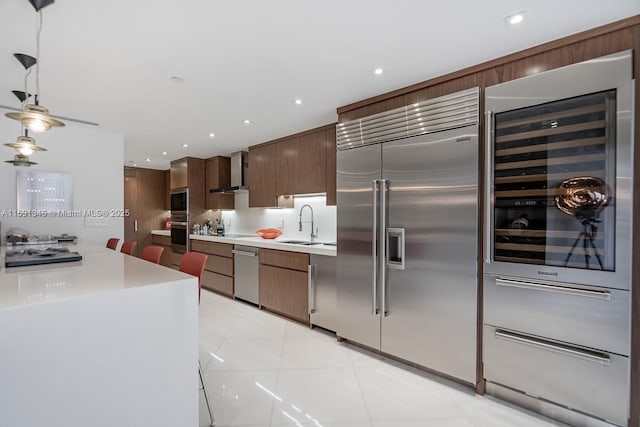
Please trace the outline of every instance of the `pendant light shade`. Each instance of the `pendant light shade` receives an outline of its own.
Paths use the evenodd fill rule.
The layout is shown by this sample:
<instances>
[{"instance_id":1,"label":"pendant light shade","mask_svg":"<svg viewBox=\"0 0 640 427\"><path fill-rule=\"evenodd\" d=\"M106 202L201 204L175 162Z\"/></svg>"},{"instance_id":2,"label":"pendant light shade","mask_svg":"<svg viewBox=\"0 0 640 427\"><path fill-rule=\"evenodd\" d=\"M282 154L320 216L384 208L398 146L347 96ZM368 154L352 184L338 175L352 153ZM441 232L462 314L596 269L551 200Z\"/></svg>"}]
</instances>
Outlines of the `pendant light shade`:
<instances>
[{"instance_id":1,"label":"pendant light shade","mask_svg":"<svg viewBox=\"0 0 640 427\"><path fill-rule=\"evenodd\" d=\"M65 127L64 123L51 117L48 111L45 107L35 104L28 104L19 112L11 112L4 114L9 118L20 121L24 127L35 133L41 133L50 129L53 127Z\"/></svg>"},{"instance_id":2,"label":"pendant light shade","mask_svg":"<svg viewBox=\"0 0 640 427\"><path fill-rule=\"evenodd\" d=\"M18 153L24 156L29 156L39 151L48 151L43 147L36 145L34 138L29 137L25 135L26 136L19 136L15 143L8 143L4 144L5 146L16 149Z\"/></svg>"},{"instance_id":3,"label":"pendant light shade","mask_svg":"<svg viewBox=\"0 0 640 427\"><path fill-rule=\"evenodd\" d=\"M30 161L29 157L21 154L16 154L13 160L8 160L4 162L9 163L10 163L14 165L15 166L24 166L28 167L32 165L37 165L37 163L35 162Z\"/></svg>"},{"instance_id":4,"label":"pendant light shade","mask_svg":"<svg viewBox=\"0 0 640 427\"><path fill-rule=\"evenodd\" d=\"M15 90L11 92L21 101L19 102L23 103L27 98L31 97L31 96L30 92L28 95L25 91L19 91Z\"/></svg>"},{"instance_id":5,"label":"pendant light shade","mask_svg":"<svg viewBox=\"0 0 640 427\"><path fill-rule=\"evenodd\" d=\"M54 3L55 0L29 0L29 1L36 11L37 12L41 10L43 8L53 3Z\"/></svg>"}]
</instances>

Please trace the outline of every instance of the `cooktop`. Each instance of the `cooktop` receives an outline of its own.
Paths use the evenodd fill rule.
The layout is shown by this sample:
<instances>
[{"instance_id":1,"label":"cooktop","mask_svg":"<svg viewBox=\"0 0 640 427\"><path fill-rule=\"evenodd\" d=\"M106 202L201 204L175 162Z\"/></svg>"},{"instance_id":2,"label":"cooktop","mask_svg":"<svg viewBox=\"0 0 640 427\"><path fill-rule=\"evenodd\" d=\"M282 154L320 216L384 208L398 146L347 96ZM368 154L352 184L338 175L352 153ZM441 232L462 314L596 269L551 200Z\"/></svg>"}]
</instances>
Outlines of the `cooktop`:
<instances>
[{"instance_id":1,"label":"cooktop","mask_svg":"<svg viewBox=\"0 0 640 427\"><path fill-rule=\"evenodd\" d=\"M48 247L46 248L33 248L7 249L5 256L5 267L12 267L45 264L79 261L82 260L82 256L77 252L71 252L68 248Z\"/></svg>"}]
</instances>

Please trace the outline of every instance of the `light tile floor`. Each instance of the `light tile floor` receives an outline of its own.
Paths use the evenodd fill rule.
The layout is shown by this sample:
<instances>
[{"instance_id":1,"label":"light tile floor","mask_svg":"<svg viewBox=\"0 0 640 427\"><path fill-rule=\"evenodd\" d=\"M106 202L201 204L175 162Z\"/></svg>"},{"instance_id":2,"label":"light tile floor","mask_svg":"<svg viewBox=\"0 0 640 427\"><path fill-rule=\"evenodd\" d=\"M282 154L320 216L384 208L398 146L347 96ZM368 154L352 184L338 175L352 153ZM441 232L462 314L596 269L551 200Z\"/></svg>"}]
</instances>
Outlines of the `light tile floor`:
<instances>
[{"instance_id":1,"label":"light tile floor","mask_svg":"<svg viewBox=\"0 0 640 427\"><path fill-rule=\"evenodd\" d=\"M561 424L489 397L478 396L470 389L346 343L338 343L334 335L295 323L243 303L203 290L200 308L200 359L218 427L236 426L267 427L304 426L313 427L519 427L556 426ZM200 426L210 425L204 400L200 393Z\"/></svg>"}]
</instances>

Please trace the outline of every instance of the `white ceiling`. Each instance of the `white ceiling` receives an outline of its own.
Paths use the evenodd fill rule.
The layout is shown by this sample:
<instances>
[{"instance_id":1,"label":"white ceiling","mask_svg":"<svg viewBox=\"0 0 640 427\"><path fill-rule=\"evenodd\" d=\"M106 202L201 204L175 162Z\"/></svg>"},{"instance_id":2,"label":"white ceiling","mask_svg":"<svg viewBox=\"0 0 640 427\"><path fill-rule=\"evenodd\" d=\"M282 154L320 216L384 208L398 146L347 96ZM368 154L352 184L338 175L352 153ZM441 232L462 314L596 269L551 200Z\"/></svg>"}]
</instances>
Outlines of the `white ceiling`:
<instances>
[{"instance_id":1,"label":"white ceiling","mask_svg":"<svg viewBox=\"0 0 640 427\"><path fill-rule=\"evenodd\" d=\"M125 134L125 163L164 169L170 160L186 156L204 157L226 154L249 146L336 121L338 107L565 36L640 13L640 0L492 0L488 1L366 0L60 0L43 9L44 21L41 41L40 102L54 114L100 123L101 128ZM24 71L11 54L18 52L35 55L36 13L27 0L0 0L0 105L19 106L11 91L23 88ZM506 27L504 17L526 9L528 19L517 27ZM171 76L182 76L184 83L171 83ZM0 135L1 140L12 141L18 135ZM385 69L381 76L372 74L376 66ZM46 147L46 133L37 140ZM302 106L292 103L297 98L304 100Z\"/></svg>"}]
</instances>

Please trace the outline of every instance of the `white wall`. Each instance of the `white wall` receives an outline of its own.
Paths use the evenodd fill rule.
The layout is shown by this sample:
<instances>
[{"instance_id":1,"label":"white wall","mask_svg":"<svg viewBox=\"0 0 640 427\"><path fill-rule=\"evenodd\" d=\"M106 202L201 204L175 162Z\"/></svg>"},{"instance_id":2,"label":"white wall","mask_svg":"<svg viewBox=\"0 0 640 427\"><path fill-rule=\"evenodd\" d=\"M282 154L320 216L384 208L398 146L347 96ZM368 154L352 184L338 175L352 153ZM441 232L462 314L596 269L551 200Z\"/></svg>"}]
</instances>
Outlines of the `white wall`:
<instances>
[{"instance_id":1,"label":"white wall","mask_svg":"<svg viewBox=\"0 0 640 427\"><path fill-rule=\"evenodd\" d=\"M41 134L33 134L37 144L45 147L48 151L35 154L30 159L39 164L29 167L16 167L3 161L12 159L15 153L13 149L0 145L0 221L2 242L9 227L19 227L39 235L59 235L63 233L77 236L79 240L103 243L110 237L118 237L123 240L123 217L108 217L106 226L94 227L86 226L84 217L46 218L40 217L20 218L9 216L7 211L16 210L16 176L18 170L71 173L72 178L74 210L93 209L123 209L123 185L124 139L121 134L108 132L96 127L67 122L65 128L55 128ZM20 132L19 122L4 117L5 110L0 109L0 143L14 142Z\"/></svg>"},{"instance_id":2,"label":"white wall","mask_svg":"<svg viewBox=\"0 0 640 427\"><path fill-rule=\"evenodd\" d=\"M303 213L303 232L298 232L300 208L307 203L313 208L315 226L319 229L318 241L336 242L336 206L326 206L326 196L295 196L293 209L276 209L248 208L248 193L235 193L235 211L222 211L222 216L226 226L225 230L227 234L232 233L254 234L258 229L267 228L280 228L283 233L281 238L309 240L310 236L311 226L309 222L311 218L311 213L307 207Z\"/></svg>"}]
</instances>

